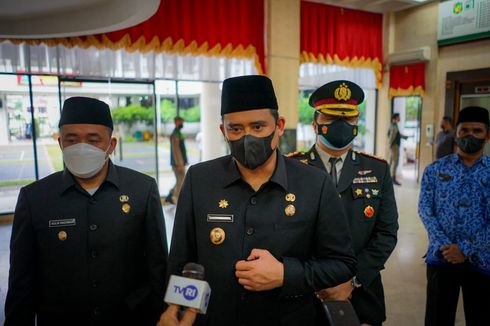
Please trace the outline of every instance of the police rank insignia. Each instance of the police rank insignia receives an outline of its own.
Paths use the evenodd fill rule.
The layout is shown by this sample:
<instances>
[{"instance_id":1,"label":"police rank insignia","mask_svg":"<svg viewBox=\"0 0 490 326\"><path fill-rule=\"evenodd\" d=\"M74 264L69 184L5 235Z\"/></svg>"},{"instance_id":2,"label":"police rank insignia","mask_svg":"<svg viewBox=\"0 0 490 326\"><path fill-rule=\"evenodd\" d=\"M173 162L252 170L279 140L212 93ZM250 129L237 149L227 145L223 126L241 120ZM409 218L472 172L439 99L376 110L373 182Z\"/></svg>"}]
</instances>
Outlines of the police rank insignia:
<instances>
[{"instance_id":1,"label":"police rank insignia","mask_svg":"<svg viewBox=\"0 0 490 326\"><path fill-rule=\"evenodd\" d=\"M216 227L218 228L213 228L210 233L210 241L215 245L219 245L224 242L225 238L225 233L223 229Z\"/></svg>"},{"instance_id":2,"label":"police rank insignia","mask_svg":"<svg viewBox=\"0 0 490 326\"><path fill-rule=\"evenodd\" d=\"M130 212L131 207L128 203L124 203L121 208L124 213L127 214Z\"/></svg>"},{"instance_id":3,"label":"police rank insignia","mask_svg":"<svg viewBox=\"0 0 490 326\"><path fill-rule=\"evenodd\" d=\"M288 202L294 202L296 198L296 197L293 193L289 193L285 196L285 200Z\"/></svg>"},{"instance_id":4,"label":"police rank insignia","mask_svg":"<svg viewBox=\"0 0 490 326\"><path fill-rule=\"evenodd\" d=\"M370 218L372 218L374 215L374 210L372 206L366 206L364 210L364 213L365 217Z\"/></svg>"},{"instance_id":5,"label":"police rank insignia","mask_svg":"<svg viewBox=\"0 0 490 326\"><path fill-rule=\"evenodd\" d=\"M65 231L62 231L58 232L58 239L61 241L65 241L67 238L67 233Z\"/></svg>"},{"instance_id":6,"label":"police rank insignia","mask_svg":"<svg viewBox=\"0 0 490 326\"><path fill-rule=\"evenodd\" d=\"M228 204L227 200L223 199L221 200L220 200L218 204L219 206L219 208L223 208L223 209L228 207L229 206L229 202Z\"/></svg>"},{"instance_id":7,"label":"police rank insignia","mask_svg":"<svg viewBox=\"0 0 490 326\"><path fill-rule=\"evenodd\" d=\"M286 206L285 210L285 214L288 216L292 216L294 215L296 210L294 205L290 204L287 206Z\"/></svg>"},{"instance_id":8,"label":"police rank insignia","mask_svg":"<svg viewBox=\"0 0 490 326\"><path fill-rule=\"evenodd\" d=\"M334 95L335 99L339 100L338 101L342 100L344 101L348 101L351 97L351 91L345 83L343 83L335 90Z\"/></svg>"},{"instance_id":9,"label":"police rank insignia","mask_svg":"<svg viewBox=\"0 0 490 326\"><path fill-rule=\"evenodd\" d=\"M126 195L122 195L119 197L119 201L123 203L127 202L129 201L129 197Z\"/></svg>"}]
</instances>

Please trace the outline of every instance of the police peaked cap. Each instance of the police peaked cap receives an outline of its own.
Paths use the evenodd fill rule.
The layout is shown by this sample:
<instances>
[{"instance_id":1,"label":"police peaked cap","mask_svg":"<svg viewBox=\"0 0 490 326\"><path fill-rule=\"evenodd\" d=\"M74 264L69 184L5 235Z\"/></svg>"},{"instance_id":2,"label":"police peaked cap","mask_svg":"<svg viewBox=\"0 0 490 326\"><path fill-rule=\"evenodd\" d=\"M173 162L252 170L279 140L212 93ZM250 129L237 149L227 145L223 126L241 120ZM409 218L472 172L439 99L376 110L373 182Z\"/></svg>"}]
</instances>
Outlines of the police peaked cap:
<instances>
[{"instance_id":1,"label":"police peaked cap","mask_svg":"<svg viewBox=\"0 0 490 326\"><path fill-rule=\"evenodd\" d=\"M364 99L364 91L356 84L346 80L338 80L327 83L313 92L309 99L309 105L315 109L315 110L325 114L337 116L353 117L359 115L358 105L362 103Z\"/></svg>"},{"instance_id":2,"label":"police peaked cap","mask_svg":"<svg viewBox=\"0 0 490 326\"><path fill-rule=\"evenodd\" d=\"M269 109L278 110L278 106L272 82L268 77L259 75L250 75L248 76L244 76L229 78L224 80L222 89L221 104L221 115L229 113L268 108Z\"/></svg>"},{"instance_id":3,"label":"police peaked cap","mask_svg":"<svg viewBox=\"0 0 490 326\"><path fill-rule=\"evenodd\" d=\"M489 123L489 114L488 110L482 107L474 106L469 106L471 107L466 107L462 109L459 113L458 119L458 123L456 124L459 124L463 122L480 122L486 124L488 127Z\"/></svg>"},{"instance_id":4,"label":"police peaked cap","mask_svg":"<svg viewBox=\"0 0 490 326\"><path fill-rule=\"evenodd\" d=\"M94 98L84 97L72 97L65 100L63 106L59 123L59 127L69 124L94 124L106 126L113 130L113 123L109 106L104 102Z\"/></svg>"}]
</instances>

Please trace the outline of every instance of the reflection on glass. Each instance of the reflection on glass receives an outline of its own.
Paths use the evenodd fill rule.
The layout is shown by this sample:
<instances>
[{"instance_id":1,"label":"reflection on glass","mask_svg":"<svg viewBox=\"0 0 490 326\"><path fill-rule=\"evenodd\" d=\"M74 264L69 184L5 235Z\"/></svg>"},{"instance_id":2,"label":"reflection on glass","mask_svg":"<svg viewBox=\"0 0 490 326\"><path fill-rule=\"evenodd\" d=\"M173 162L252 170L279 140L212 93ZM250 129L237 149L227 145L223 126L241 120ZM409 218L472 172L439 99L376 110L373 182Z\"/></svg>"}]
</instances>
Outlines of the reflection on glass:
<instances>
[{"instance_id":1,"label":"reflection on glass","mask_svg":"<svg viewBox=\"0 0 490 326\"><path fill-rule=\"evenodd\" d=\"M35 170L33 148L32 133L31 108L28 89L27 77L22 75L0 75L0 213L10 212L14 211L19 191L21 187L35 181Z\"/></svg>"},{"instance_id":2,"label":"reflection on glass","mask_svg":"<svg viewBox=\"0 0 490 326\"><path fill-rule=\"evenodd\" d=\"M55 76L32 76L33 97L34 107L34 119L36 134L36 141L38 161L38 166L39 178L45 177L57 171L63 170L63 165L61 151L58 144L58 123L60 115L58 88L58 78Z\"/></svg>"}]
</instances>

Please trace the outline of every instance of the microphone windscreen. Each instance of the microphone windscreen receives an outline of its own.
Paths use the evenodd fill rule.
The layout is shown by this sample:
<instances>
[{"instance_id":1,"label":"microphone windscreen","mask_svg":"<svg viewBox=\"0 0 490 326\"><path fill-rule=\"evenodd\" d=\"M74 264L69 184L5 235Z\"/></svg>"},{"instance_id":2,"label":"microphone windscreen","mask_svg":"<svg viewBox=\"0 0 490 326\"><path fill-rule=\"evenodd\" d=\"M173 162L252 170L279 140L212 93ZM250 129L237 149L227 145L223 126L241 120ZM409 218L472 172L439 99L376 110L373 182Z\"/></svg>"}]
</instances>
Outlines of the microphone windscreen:
<instances>
[{"instance_id":1,"label":"microphone windscreen","mask_svg":"<svg viewBox=\"0 0 490 326\"><path fill-rule=\"evenodd\" d=\"M182 272L182 276L188 278L200 280L204 280L205 276L205 270L203 266L199 264L193 263L187 263L184 267Z\"/></svg>"}]
</instances>

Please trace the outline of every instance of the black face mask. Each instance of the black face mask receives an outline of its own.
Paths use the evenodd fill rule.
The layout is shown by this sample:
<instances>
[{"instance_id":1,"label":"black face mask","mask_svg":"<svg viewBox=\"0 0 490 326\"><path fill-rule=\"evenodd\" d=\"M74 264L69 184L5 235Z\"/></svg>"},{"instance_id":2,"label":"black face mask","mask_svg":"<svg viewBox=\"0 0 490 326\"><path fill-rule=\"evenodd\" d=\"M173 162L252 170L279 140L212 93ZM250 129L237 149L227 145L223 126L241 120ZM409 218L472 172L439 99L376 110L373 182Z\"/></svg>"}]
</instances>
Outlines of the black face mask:
<instances>
[{"instance_id":1,"label":"black face mask","mask_svg":"<svg viewBox=\"0 0 490 326\"><path fill-rule=\"evenodd\" d=\"M444 132L445 130L445 125L443 124L441 124L440 127Z\"/></svg>"},{"instance_id":2,"label":"black face mask","mask_svg":"<svg viewBox=\"0 0 490 326\"><path fill-rule=\"evenodd\" d=\"M181 130L182 128L183 130L184 125L182 124L178 126L177 129Z\"/></svg>"},{"instance_id":3,"label":"black face mask","mask_svg":"<svg viewBox=\"0 0 490 326\"><path fill-rule=\"evenodd\" d=\"M472 135L466 135L468 136L461 137L457 137L456 139L456 143L459 149L464 152L467 153L472 154L477 152L481 150L483 147L485 143L485 139L483 139L477 138Z\"/></svg>"},{"instance_id":4,"label":"black face mask","mask_svg":"<svg viewBox=\"0 0 490 326\"><path fill-rule=\"evenodd\" d=\"M358 125L352 125L348 123L342 119L338 119L329 124L317 124L317 134L321 136L320 139L323 144L329 148L335 150L340 150L345 148L352 143L353 139L357 136L358 130Z\"/></svg>"},{"instance_id":5,"label":"black face mask","mask_svg":"<svg viewBox=\"0 0 490 326\"><path fill-rule=\"evenodd\" d=\"M274 151L271 147L272 140L275 134L275 129L269 136L263 137L257 137L250 135L246 135L235 141L228 140L232 156L245 167L252 170L265 163L270 157Z\"/></svg>"}]
</instances>

